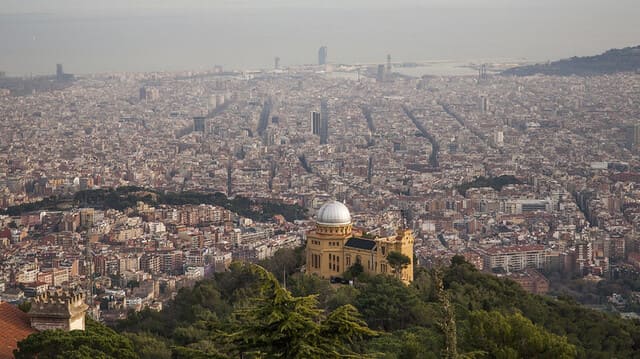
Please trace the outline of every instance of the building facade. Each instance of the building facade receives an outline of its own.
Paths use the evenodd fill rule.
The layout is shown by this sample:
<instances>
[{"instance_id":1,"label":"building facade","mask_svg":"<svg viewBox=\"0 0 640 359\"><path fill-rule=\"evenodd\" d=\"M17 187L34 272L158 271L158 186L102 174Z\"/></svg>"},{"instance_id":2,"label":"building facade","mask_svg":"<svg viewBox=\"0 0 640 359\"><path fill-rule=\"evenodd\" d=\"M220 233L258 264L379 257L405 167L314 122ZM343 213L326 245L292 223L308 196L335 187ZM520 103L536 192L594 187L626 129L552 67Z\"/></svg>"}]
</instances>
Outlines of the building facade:
<instances>
[{"instance_id":1,"label":"building facade","mask_svg":"<svg viewBox=\"0 0 640 359\"><path fill-rule=\"evenodd\" d=\"M320 139L320 144L327 144L329 135L329 123L328 102L326 99L322 99L320 107L320 127L319 131Z\"/></svg>"},{"instance_id":2,"label":"building facade","mask_svg":"<svg viewBox=\"0 0 640 359\"><path fill-rule=\"evenodd\" d=\"M394 236L374 238L367 238L355 236L352 230L351 216L346 206L340 202L332 201L322 206L317 215L316 228L307 234L307 273L327 279L333 277L339 277L354 264L359 263L367 274L387 274L396 276L405 283L410 283L413 279L413 253L414 239L411 229L399 229ZM410 263L397 274L386 259L390 252L398 252L404 254L410 259Z\"/></svg>"},{"instance_id":3,"label":"building facade","mask_svg":"<svg viewBox=\"0 0 640 359\"><path fill-rule=\"evenodd\" d=\"M77 294L61 291L57 291L52 293L45 293L40 295L33 300L29 316L31 320L31 327L40 331L44 330L59 329L67 331L76 330L85 330L85 316L88 306L84 303L85 298L83 294Z\"/></svg>"},{"instance_id":4,"label":"building facade","mask_svg":"<svg viewBox=\"0 0 640 359\"><path fill-rule=\"evenodd\" d=\"M315 135L320 135L321 126L320 113L316 111L312 111L311 114L311 124L312 134Z\"/></svg>"},{"instance_id":5,"label":"building facade","mask_svg":"<svg viewBox=\"0 0 640 359\"><path fill-rule=\"evenodd\" d=\"M524 246L493 247L479 250L483 258L483 266L485 270L494 270L499 268L507 272L520 271L529 268L543 269L546 261L546 252L543 245L526 245Z\"/></svg>"},{"instance_id":6,"label":"building facade","mask_svg":"<svg viewBox=\"0 0 640 359\"><path fill-rule=\"evenodd\" d=\"M318 64L321 65L325 65L327 62L328 50L327 46L321 46L318 51Z\"/></svg>"}]
</instances>

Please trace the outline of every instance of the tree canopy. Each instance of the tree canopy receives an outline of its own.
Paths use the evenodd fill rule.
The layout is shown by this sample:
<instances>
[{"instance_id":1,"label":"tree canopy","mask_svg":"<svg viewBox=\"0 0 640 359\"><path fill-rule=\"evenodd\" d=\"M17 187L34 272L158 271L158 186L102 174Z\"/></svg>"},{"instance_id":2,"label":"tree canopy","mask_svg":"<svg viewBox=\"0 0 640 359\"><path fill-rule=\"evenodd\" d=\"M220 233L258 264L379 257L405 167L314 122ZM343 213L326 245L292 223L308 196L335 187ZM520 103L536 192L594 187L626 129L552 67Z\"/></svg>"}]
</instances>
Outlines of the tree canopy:
<instances>
[{"instance_id":1,"label":"tree canopy","mask_svg":"<svg viewBox=\"0 0 640 359\"><path fill-rule=\"evenodd\" d=\"M259 266L234 262L226 273L217 273L189 288L182 288L161 313L148 310L130 313L128 318L117 325L118 333L91 321L86 333L53 331L38 333L21 342L16 356L20 358L90 357L159 358L165 357L180 358L265 358L372 357L388 359L413 358L570 358L635 358L640 350L640 323L584 308L569 299L534 296L525 292L514 282L479 272L461 257L453 259L450 267L433 270L417 268L413 283L406 285L393 275L372 276L362 273L354 277L354 285L332 284L321 278L300 273L296 267L300 259L294 251L280 253L272 262L263 262L273 273ZM288 272L286 289L275 275L284 271ZM100 339L93 337L100 332Z\"/></svg>"},{"instance_id":2,"label":"tree canopy","mask_svg":"<svg viewBox=\"0 0 640 359\"><path fill-rule=\"evenodd\" d=\"M106 359L133 359L138 358L131 341L108 327L87 318L85 331L76 330L72 331L50 330L35 333L18 343L18 348L13 352L16 359L54 359L66 358L89 359L97 358Z\"/></svg>"},{"instance_id":3,"label":"tree canopy","mask_svg":"<svg viewBox=\"0 0 640 359\"><path fill-rule=\"evenodd\" d=\"M489 177L489 178L481 176L477 178L470 182L466 182L458 186L458 190L460 194L465 195L467 190L471 188L475 188L490 187L496 190L496 191L500 191L503 187L512 184L522 184L522 181L511 175L503 175L498 177Z\"/></svg>"},{"instance_id":4,"label":"tree canopy","mask_svg":"<svg viewBox=\"0 0 640 359\"><path fill-rule=\"evenodd\" d=\"M17 215L27 212L42 210L62 210L77 206L104 208L123 210L130 208L134 208L139 201L152 205L166 204L171 205L204 204L217 205L245 217L258 221L266 221L272 219L274 215L282 215L289 221L307 218L306 210L298 205L269 200L253 200L240 196L229 198L223 193L187 191L181 192L164 192L136 186L124 186L116 188L104 188L78 191L74 195L65 197L53 196L47 197L40 201L12 206L4 210L0 210L0 214Z\"/></svg>"},{"instance_id":5,"label":"tree canopy","mask_svg":"<svg viewBox=\"0 0 640 359\"><path fill-rule=\"evenodd\" d=\"M463 341L467 347L487 353L489 357L498 358L541 358L552 358L563 359L575 358L577 354L576 347L568 343L567 338L550 333L535 325L520 313L508 314L503 314L497 311L479 311L470 312Z\"/></svg>"},{"instance_id":6,"label":"tree canopy","mask_svg":"<svg viewBox=\"0 0 640 359\"><path fill-rule=\"evenodd\" d=\"M407 256L399 252L395 251L391 251L387 256L387 260L389 264L393 269L393 271L397 277L400 277L402 270L411 264L411 259Z\"/></svg>"},{"instance_id":7,"label":"tree canopy","mask_svg":"<svg viewBox=\"0 0 640 359\"><path fill-rule=\"evenodd\" d=\"M248 307L239 309L235 313L241 324L238 330L230 334L231 341L236 344L238 351L264 355L271 357L294 359L330 357L339 358L358 353L351 349L350 345L368 336L375 336L376 332L369 329L355 308L349 304L341 306L327 315L319 308L316 295L295 297L280 285L273 275L261 267L253 265L252 269L262 280L261 293Z\"/></svg>"}]
</instances>

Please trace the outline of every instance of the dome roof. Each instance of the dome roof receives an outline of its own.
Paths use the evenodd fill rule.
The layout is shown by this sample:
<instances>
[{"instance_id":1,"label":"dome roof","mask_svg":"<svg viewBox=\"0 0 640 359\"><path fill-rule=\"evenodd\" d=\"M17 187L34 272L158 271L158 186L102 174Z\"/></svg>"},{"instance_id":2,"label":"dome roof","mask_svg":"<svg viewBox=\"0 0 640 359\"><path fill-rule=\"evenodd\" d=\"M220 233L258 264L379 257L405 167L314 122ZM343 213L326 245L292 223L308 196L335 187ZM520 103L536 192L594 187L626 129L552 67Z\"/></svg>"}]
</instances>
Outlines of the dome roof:
<instances>
[{"instance_id":1,"label":"dome roof","mask_svg":"<svg viewBox=\"0 0 640 359\"><path fill-rule=\"evenodd\" d=\"M351 216L349 211L347 207L343 204L337 201L332 201L323 205L318 211L316 220L318 224L325 225L347 225L351 223Z\"/></svg>"}]
</instances>

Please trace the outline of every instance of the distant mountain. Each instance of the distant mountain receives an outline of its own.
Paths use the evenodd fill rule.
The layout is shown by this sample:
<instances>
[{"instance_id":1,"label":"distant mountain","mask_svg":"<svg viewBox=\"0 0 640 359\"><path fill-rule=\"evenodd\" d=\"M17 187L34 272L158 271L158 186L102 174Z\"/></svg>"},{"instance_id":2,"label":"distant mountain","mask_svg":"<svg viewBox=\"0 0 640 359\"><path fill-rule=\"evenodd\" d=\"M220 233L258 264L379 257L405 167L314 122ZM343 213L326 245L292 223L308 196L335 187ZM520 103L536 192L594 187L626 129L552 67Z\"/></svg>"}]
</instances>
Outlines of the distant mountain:
<instances>
[{"instance_id":1,"label":"distant mountain","mask_svg":"<svg viewBox=\"0 0 640 359\"><path fill-rule=\"evenodd\" d=\"M537 74L567 76L572 75L587 76L609 74L623 72L633 72L640 71L640 46L609 50L599 55L584 57L575 57L544 64L539 64L515 67L502 72L503 75L528 76Z\"/></svg>"}]
</instances>

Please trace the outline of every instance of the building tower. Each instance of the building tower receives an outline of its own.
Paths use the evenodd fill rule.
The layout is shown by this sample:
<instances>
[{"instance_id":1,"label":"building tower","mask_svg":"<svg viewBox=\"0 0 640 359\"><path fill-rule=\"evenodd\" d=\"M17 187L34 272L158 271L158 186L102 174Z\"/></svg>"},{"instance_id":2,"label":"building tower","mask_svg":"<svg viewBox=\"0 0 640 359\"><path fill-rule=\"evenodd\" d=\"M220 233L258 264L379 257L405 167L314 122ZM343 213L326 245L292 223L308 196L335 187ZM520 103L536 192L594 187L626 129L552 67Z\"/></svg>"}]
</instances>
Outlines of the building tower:
<instances>
[{"instance_id":1,"label":"building tower","mask_svg":"<svg viewBox=\"0 0 640 359\"><path fill-rule=\"evenodd\" d=\"M311 124L312 134L315 135L320 135L321 123L321 118L320 113L316 111L312 111L311 114Z\"/></svg>"},{"instance_id":2,"label":"building tower","mask_svg":"<svg viewBox=\"0 0 640 359\"><path fill-rule=\"evenodd\" d=\"M84 294L75 294L60 290L50 294L49 292L44 293L33 299L31 309L29 313L31 320L31 326L39 331L55 329L59 329L67 331L76 330L85 330L85 314L88 307L84 300Z\"/></svg>"},{"instance_id":3,"label":"building tower","mask_svg":"<svg viewBox=\"0 0 640 359\"><path fill-rule=\"evenodd\" d=\"M56 80L59 81L64 81L64 76L63 65L61 64L56 64Z\"/></svg>"},{"instance_id":4,"label":"building tower","mask_svg":"<svg viewBox=\"0 0 640 359\"><path fill-rule=\"evenodd\" d=\"M95 212L94 208L81 208L80 211L80 227L84 228L85 229L89 229L94 226L95 220Z\"/></svg>"},{"instance_id":5,"label":"building tower","mask_svg":"<svg viewBox=\"0 0 640 359\"><path fill-rule=\"evenodd\" d=\"M482 113L487 113L489 110L489 103L488 96L486 95L481 95L480 98L479 104L479 108Z\"/></svg>"},{"instance_id":6,"label":"building tower","mask_svg":"<svg viewBox=\"0 0 640 359\"><path fill-rule=\"evenodd\" d=\"M368 166L367 173L367 183L371 184L372 183L373 171L373 156L369 156Z\"/></svg>"},{"instance_id":7,"label":"building tower","mask_svg":"<svg viewBox=\"0 0 640 359\"><path fill-rule=\"evenodd\" d=\"M205 117L201 116L197 116L193 118L193 131L196 132L205 132Z\"/></svg>"},{"instance_id":8,"label":"building tower","mask_svg":"<svg viewBox=\"0 0 640 359\"><path fill-rule=\"evenodd\" d=\"M390 75L392 70L391 63L391 56L389 53L387 56L386 73L388 75Z\"/></svg>"},{"instance_id":9,"label":"building tower","mask_svg":"<svg viewBox=\"0 0 640 359\"><path fill-rule=\"evenodd\" d=\"M497 129L494 134L494 144L499 147L503 147L504 143L504 131L501 129Z\"/></svg>"},{"instance_id":10,"label":"building tower","mask_svg":"<svg viewBox=\"0 0 640 359\"><path fill-rule=\"evenodd\" d=\"M414 238L411 230L404 228L399 228L395 235L372 239L355 236L352 230L352 224L350 212L345 205L337 201L332 201L323 205L319 210L316 217L316 228L307 234L307 273L327 279L334 277L341 277L345 271L355 264L361 265L364 272L371 274L386 274L393 275L407 284L413 280L413 254ZM410 264L396 273L387 260L387 256L393 252L398 252L410 258Z\"/></svg>"},{"instance_id":11,"label":"building tower","mask_svg":"<svg viewBox=\"0 0 640 359\"><path fill-rule=\"evenodd\" d=\"M279 69L280 58L276 56L274 60L274 67L276 70Z\"/></svg>"},{"instance_id":12,"label":"building tower","mask_svg":"<svg viewBox=\"0 0 640 359\"><path fill-rule=\"evenodd\" d=\"M320 144L328 144L329 128L329 124L328 103L326 99L321 100L320 113Z\"/></svg>"},{"instance_id":13,"label":"building tower","mask_svg":"<svg viewBox=\"0 0 640 359\"><path fill-rule=\"evenodd\" d=\"M325 65L327 62L328 51L327 46L321 46L318 51L318 64L321 65Z\"/></svg>"},{"instance_id":14,"label":"building tower","mask_svg":"<svg viewBox=\"0 0 640 359\"><path fill-rule=\"evenodd\" d=\"M478 83L484 82L488 78L487 73L487 65L485 64L481 64L478 70Z\"/></svg>"}]
</instances>

